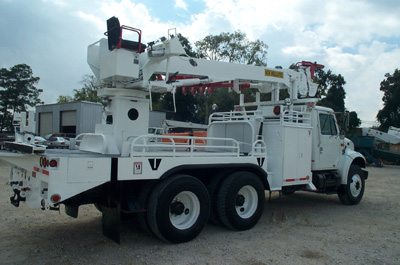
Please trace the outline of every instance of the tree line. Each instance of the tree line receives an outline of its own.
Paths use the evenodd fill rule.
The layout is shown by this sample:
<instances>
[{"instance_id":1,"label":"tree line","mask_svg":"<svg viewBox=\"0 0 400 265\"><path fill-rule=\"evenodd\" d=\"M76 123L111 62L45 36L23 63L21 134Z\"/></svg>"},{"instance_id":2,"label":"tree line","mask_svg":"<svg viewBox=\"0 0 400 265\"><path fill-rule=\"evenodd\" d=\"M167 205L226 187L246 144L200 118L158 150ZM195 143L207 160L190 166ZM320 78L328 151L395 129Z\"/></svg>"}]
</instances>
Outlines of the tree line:
<instances>
[{"instance_id":1,"label":"tree line","mask_svg":"<svg viewBox=\"0 0 400 265\"><path fill-rule=\"evenodd\" d=\"M213 60L261 66L267 66L268 45L259 40L251 41L247 38L246 34L240 31L236 31L232 33L222 33L218 35L208 35L204 39L194 42L194 48L187 38L178 33L178 37L181 42L188 56ZM178 89L175 96L177 112L174 112L173 99L171 93L161 94L153 94L153 110L167 111L167 119L172 119L180 121L189 121L197 123L207 123L208 117L213 111L230 111L239 101L239 94L229 92L228 88L216 88L212 92L194 93ZM43 90L36 87L41 78L33 76L32 70L27 64L19 64L8 69L4 68L0 69L0 130L10 130L12 126L12 113L16 111L24 111L28 108L45 103L38 97ZM329 107L336 112L342 113L347 110L344 100L346 96L344 88L346 82L342 74L335 74L330 70L317 69L314 80L319 86L317 96L319 100L318 105ZM380 85L380 90L384 92L383 101L384 108L378 112L377 118L381 125L379 129L386 131L389 126L400 127L400 73L397 68L392 75L387 73ZM60 95L57 102L61 103L86 100L87 101L100 102L95 84L95 76L86 74L81 81L82 87L74 90L74 96ZM356 112L350 111L350 130L358 127L361 123ZM255 89L242 89L246 101L253 101L255 97ZM262 95L262 100L268 100L269 94ZM280 65L275 68L282 68Z\"/></svg>"}]
</instances>

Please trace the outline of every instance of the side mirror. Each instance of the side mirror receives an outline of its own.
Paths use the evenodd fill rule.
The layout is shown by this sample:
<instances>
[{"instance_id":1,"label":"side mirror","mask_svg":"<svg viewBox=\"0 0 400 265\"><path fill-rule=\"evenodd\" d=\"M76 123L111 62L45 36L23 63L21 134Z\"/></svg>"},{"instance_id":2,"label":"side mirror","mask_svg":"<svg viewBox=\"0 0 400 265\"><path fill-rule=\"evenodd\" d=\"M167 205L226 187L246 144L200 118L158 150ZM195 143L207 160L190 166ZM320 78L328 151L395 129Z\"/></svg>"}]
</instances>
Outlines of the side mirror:
<instances>
[{"instance_id":1,"label":"side mirror","mask_svg":"<svg viewBox=\"0 0 400 265\"><path fill-rule=\"evenodd\" d=\"M340 135L340 139L342 139L342 141L345 137L345 131L343 130L341 130L340 133L339 137Z\"/></svg>"},{"instance_id":2,"label":"side mirror","mask_svg":"<svg viewBox=\"0 0 400 265\"><path fill-rule=\"evenodd\" d=\"M343 122L343 131L344 129L343 136L345 132L348 132L349 128L349 111L345 111L344 113Z\"/></svg>"}]
</instances>

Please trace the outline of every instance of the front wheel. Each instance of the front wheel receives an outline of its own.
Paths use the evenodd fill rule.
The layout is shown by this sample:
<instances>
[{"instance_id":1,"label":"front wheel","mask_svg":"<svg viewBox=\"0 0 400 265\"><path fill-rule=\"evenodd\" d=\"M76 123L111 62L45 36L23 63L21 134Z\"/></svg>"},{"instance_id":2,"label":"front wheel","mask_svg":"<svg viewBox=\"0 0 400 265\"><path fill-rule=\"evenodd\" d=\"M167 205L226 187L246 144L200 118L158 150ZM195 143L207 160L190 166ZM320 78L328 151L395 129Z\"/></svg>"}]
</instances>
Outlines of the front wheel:
<instances>
[{"instance_id":1,"label":"front wheel","mask_svg":"<svg viewBox=\"0 0 400 265\"><path fill-rule=\"evenodd\" d=\"M360 167L356 165L351 165L349 171L348 175L347 184L340 187L339 187L338 191L338 195L342 203L348 205L353 205L358 204L361 200L363 196L365 187L365 184L364 173Z\"/></svg>"},{"instance_id":2,"label":"front wheel","mask_svg":"<svg viewBox=\"0 0 400 265\"><path fill-rule=\"evenodd\" d=\"M152 192L148 204L147 218L150 229L153 233L161 239L173 243L181 243L189 241L195 238L202 230L206 224L209 216L210 208L210 199L206 188L201 181L191 176L185 175L176 175L159 183Z\"/></svg>"},{"instance_id":3,"label":"front wheel","mask_svg":"<svg viewBox=\"0 0 400 265\"><path fill-rule=\"evenodd\" d=\"M217 206L219 218L224 225L228 228L241 231L250 229L258 222L262 214L265 202L265 193L263 185L260 179L253 173L243 171L234 173L226 178L221 185L218 193Z\"/></svg>"}]
</instances>

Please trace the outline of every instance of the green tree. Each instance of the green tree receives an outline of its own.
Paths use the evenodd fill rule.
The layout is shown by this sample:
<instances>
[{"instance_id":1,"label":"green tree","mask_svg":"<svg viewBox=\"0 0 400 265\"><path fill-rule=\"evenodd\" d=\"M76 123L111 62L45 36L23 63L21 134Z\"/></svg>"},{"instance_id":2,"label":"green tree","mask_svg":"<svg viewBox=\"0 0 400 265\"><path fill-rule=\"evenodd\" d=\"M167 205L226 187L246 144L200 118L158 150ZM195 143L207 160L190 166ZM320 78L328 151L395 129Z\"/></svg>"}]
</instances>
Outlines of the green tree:
<instances>
[{"instance_id":1,"label":"green tree","mask_svg":"<svg viewBox=\"0 0 400 265\"><path fill-rule=\"evenodd\" d=\"M198 57L197 53L194 51L192 46L188 39L185 37L180 33L178 33L177 36L187 55L191 57Z\"/></svg>"},{"instance_id":2,"label":"green tree","mask_svg":"<svg viewBox=\"0 0 400 265\"><path fill-rule=\"evenodd\" d=\"M350 113L349 111L349 132L351 133L354 129L359 127L361 125L361 121L358 117L357 113L355 111L351 111Z\"/></svg>"},{"instance_id":3,"label":"green tree","mask_svg":"<svg viewBox=\"0 0 400 265\"><path fill-rule=\"evenodd\" d=\"M79 82L81 83L83 87L79 89L74 89L74 96L72 97L70 96L60 95L57 100L57 103L64 103L78 101L83 101L100 102L101 98L97 96L97 88L94 84L96 79L94 75L84 75L81 81Z\"/></svg>"},{"instance_id":4,"label":"green tree","mask_svg":"<svg viewBox=\"0 0 400 265\"><path fill-rule=\"evenodd\" d=\"M267 52L268 46L263 42L259 40L253 41L248 40L246 34L239 31L232 33L222 33L218 35L208 35L202 40L196 42L195 44L198 57L211 60L245 64L250 64L260 66L267 66ZM208 116L212 111L212 107L215 103L218 107L218 111L228 111L233 110L234 106L239 103L239 94L228 92L228 89L224 88L216 88L212 95L206 94L202 95L198 94L196 96L198 104L197 120L207 122ZM245 89L241 92L245 95L245 101L252 101L255 97L255 90Z\"/></svg>"},{"instance_id":5,"label":"green tree","mask_svg":"<svg viewBox=\"0 0 400 265\"><path fill-rule=\"evenodd\" d=\"M19 64L8 69L4 68L0 69L0 130L7 129L11 130L12 120L12 116L14 112L26 111L28 106L32 107L44 103L39 97L40 93L44 91L35 87L35 85L39 82L40 77L34 77L32 70L27 64Z\"/></svg>"},{"instance_id":6,"label":"green tree","mask_svg":"<svg viewBox=\"0 0 400 265\"><path fill-rule=\"evenodd\" d=\"M267 54L268 46L263 42L259 40L253 41L249 41L245 33L236 30L234 33L227 33L225 32L218 35L208 35L202 40L196 42L195 44L198 56L206 59L219 61L234 62L244 64L249 64L261 66L266 66Z\"/></svg>"},{"instance_id":7,"label":"green tree","mask_svg":"<svg viewBox=\"0 0 400 265\"><path fill-rule=\"evenodd\" d=\"M388 73L385 74L386 79L383 80L380 84L380 90L384 92L384 95L382 99L384 107L377 113L377 118L381 125L380 125L379 129L386 132L390 126L400 127L400 72L397 68L392 75Z\"/></svg>"},{"instance_id":8,"label":"green tree","mask_svg":"<svg viewBox=\"0 0 400 265\"><path fill-rule=\"evenodd\" d=\"M57 103L65 103L72 102L74 101L72 97L70 96L60 95L57 100Z\"/></svg>"},{"instance_id":9,"label":"green tree","mask_svg":"<svg viewBox=\"0 0 400 265\"><path fill-rule=\"evenodd\" d=\"M174 112L173 95L170 93L162 94L157 102L153 102L153 110L167 111L167 119L178 120L176 121L195 122L199 122L197 115L198 111L197 106L198 106L197 102L197 98L188 91L187 96L183 94L181 89L177 89L175 96L176 112Z\"/></svg>"},{"instance_id":10,"label":"green tree","mask_svg":"<svg viewBox=\"0 0 400 265\"><path fill-rule=\"evenodd\" d=\"M317 69L314 81L319 85L319 89L316 96L322 99L316 104L323 106L331 108L336 112L343 113L346 111L345 104L344 100L346 96L346 93L343 86L347 83L344 78L340 73L339 75L333 74L331 70L329 70L326 72L321 69ZM349 114L349 128L350 132L356 128L362 123L355 111L351 111ZM341 127L343 124L343 115L337 115L338 122Z\"/></svg>"},{"instance_id":11,"label":"green tree","mask_svg":"<svg viewBox=\"0 0 400 265\"><path fill-rule=\"evenodd\" d=\"M331 108L336 112L345 112L345 103L344 101L346 93L345 94L344 86L346 83L343 76L334 74L329 69L326 73L321 69L317 69L316 81L319 86L319 90L317 96L322 99L318 102L318 106L319 105Z\"/></svg>"},{"instance_id":12,"label":"green tree","mask_svg":"<svg viewBox=\"0 0 400 265\"><path fill-rule=\"evenodd\" d=\"M94 75L85 75L80 83L84 86L80 89L74 89L74 100L77 101L83 101L100 102L101 98L97 96L97 88L94 84L96 79Z\"/></svg>"}]
</instances>

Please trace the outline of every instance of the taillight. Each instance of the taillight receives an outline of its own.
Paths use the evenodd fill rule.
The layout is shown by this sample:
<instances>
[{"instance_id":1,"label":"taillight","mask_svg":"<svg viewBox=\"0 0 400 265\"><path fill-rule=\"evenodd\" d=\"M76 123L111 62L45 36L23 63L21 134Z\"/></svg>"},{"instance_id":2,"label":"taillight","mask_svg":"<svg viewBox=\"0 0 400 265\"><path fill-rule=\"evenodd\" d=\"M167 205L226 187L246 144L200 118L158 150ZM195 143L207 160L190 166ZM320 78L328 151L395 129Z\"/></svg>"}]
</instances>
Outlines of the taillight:
<instances>
[{"instance_id":1,"label":"taillight","mask_svg":"<svg viewBox=\"0 0 400 265\"><path fill-rule=\"evenodd\" d=\"M61 196L58 194L53 194L50 198L50 199L53 203L57 203L61 200Z\"/></svg>"},{"instance_id":2,"label":"taillight","mask_svg":"<svg viewBox=\"0 0 400 265\"><path fill-rule=\"evenodd\" d=\"M57 167L57 161L53 159L54 160L50 160L49 165L51 167Z\"/></svg>"},{"instance_id":3,"label":"taillight","mask_svg":"<svg viewBox=\"0 0 400 265\"><path fill-rule=\"evenodd\" d=\"M275 106L273 110L273 111L275 115L279 115L281 113L281 109L280 106Z\"/></svg>"},{"instance_id":4,"label":"taillight","mask_svg":"<svg viewBox=\"0 0 400 265\"><path fill-rule=\"evenodd\" d=\"M55 168L58 166L59 160L60 159L50 159L45 157L41 157L40 160L39 165L44 168L48 167Z\"/></svg>"}]
</instances>

